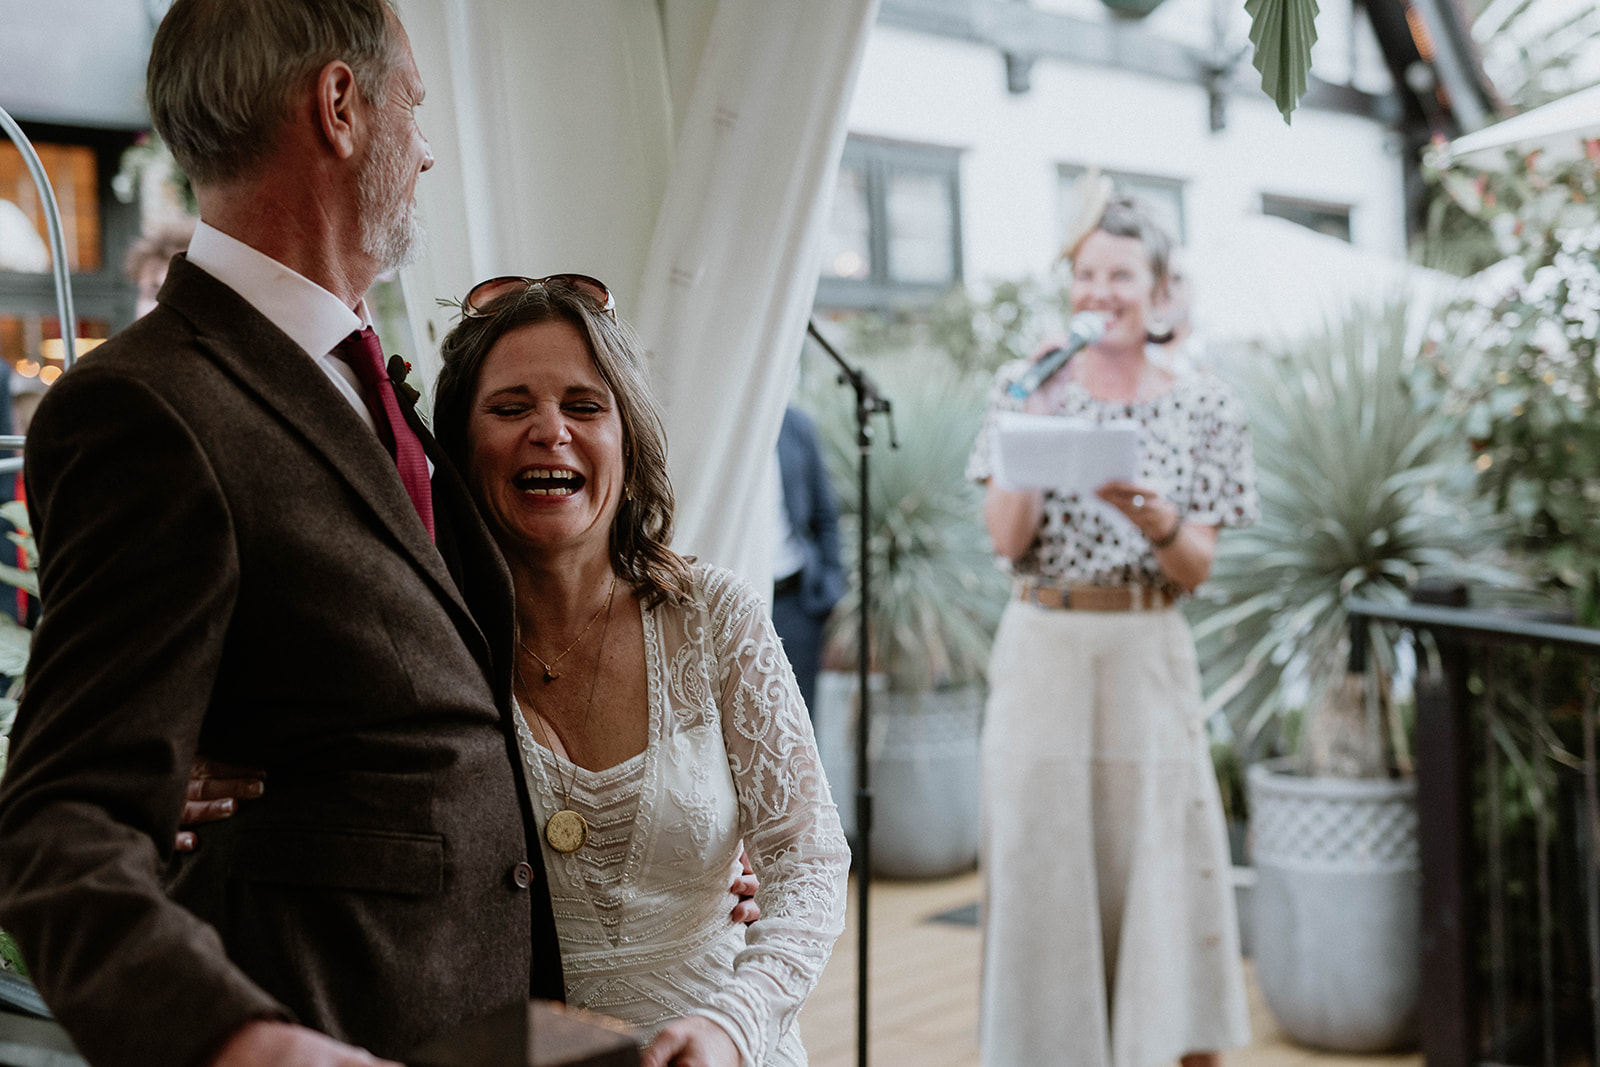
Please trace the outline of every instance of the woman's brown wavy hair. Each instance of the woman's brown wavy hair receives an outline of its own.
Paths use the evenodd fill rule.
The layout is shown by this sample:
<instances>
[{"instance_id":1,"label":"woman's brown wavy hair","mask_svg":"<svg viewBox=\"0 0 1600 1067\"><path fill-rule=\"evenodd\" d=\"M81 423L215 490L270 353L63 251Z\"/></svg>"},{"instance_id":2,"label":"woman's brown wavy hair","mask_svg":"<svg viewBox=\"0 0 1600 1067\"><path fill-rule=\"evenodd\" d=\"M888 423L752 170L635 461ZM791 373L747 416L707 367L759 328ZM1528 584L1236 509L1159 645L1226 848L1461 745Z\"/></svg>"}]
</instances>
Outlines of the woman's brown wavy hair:
<instances>
[{"instance_id":1,"label":"woman's brown wavy hair","mask_svg":"<svg viewBox=\"0 0 1600 1067\"><path fill-rule=\"evenodd\" d=\"M667 469L665 436L658 409L644 376L642 347L632 329L601 309L588 293L554 279L500 296L470 317L465 317L446 335L440 352L444 363L435 390L434 431L441 446L464 475L470 469L469 422L483 364L497 342L514 329L554 321L567 321L585 338L594 365L615 398L623 429L625 493L612 524L609 551L613 572L632 585L645 604L652 607L670 598L685 603L691 595L690 560L669 548L673 528L674 496Z\"/></svg>"}]
</instances>

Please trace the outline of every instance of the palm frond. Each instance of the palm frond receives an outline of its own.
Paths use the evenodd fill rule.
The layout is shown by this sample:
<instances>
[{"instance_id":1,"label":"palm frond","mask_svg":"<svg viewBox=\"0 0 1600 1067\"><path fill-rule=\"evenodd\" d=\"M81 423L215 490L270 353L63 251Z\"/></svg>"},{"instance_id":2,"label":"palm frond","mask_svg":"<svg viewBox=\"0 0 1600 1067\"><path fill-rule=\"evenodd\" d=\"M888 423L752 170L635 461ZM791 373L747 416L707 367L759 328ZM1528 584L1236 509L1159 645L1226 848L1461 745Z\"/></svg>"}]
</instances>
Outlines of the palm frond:
<instances>
[{"instance_id":1,"label":"palm frond","mask_svg":"<svg viewBox=\"0 0 1600 1067\"><path fill-rule=\"evenodd\" d=\"M945 360L914 353L874 361L869 371L893 402L893 422L902 447L873 449L867 497L872 521L868 542L871 569L872 610L869 622L874 667L887 673L894 687L914 690L964 682L983 677L995 626L1006 597L1006 580L996 567L981 516L980 492L963 477L968 454L981 422L985 391L982 382ZM815 414L833 484L841 499L840 537L851 565L846 594L834 614L828 643L830 663L855 664L862 601L854 551L859 535L858 450L852 398L844 388L810 389L807 406Z\"/></svg>"},{"instance_id":2,"label":"palm frond","mask_svg":"<svg viewBox=\"0 0 1600 1067\"><path fill-rule=\"evenodd\" d=\"M1345 601L1352 596L1395 603L1420 576L1446 574L1508 584L1519 577L1497 559L1501 527L1489 502L1475 496L1464 432L1454 421L1419 400L1411 388L1418 357L1415 312L1398 305L1352 308L1295 350L1275 352L1240 369L1236 385L1248 412L1258 468L1261 522L1222 536L1211 580L1189 609L1200 651L1209 708L1226 717L1247 758L1267 754L1250 748L1268 743L1288 719L1312 716L1345 671L1351 639ZM1372 626L1366 635L1376 694L1394 669L1394 635ZM1375 706L1352 719L1384 735L1377 747L1397 763L1407 760L1403 736Z\"/></svg>"}]
</instances>

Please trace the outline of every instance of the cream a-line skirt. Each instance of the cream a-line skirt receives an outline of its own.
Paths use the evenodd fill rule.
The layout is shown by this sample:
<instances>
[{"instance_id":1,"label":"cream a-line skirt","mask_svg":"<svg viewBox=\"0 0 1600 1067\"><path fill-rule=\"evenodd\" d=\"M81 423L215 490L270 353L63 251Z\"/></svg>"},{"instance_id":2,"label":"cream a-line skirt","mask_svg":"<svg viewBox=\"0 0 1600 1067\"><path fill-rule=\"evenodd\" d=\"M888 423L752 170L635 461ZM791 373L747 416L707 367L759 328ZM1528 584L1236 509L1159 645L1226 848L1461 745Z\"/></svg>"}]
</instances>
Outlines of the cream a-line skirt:
<instances>
[{"instance_id":1,"label":"cream a-line skirt","mask_svg":"<svg viewBox=\"0 0 1600 1067\"><path fill-rule=\"evenodd\" d=\"M1247 1009L1223 815L1205 733L1193 641L1180 611L1098 612L1053 610L1014 600L1003 614L990 662L990 694L982 741L984 928L981 1034L985 1067L1156 1067L1191 1051L1224 1050L1249 1041Z\"/></svg>"}]
</instances>

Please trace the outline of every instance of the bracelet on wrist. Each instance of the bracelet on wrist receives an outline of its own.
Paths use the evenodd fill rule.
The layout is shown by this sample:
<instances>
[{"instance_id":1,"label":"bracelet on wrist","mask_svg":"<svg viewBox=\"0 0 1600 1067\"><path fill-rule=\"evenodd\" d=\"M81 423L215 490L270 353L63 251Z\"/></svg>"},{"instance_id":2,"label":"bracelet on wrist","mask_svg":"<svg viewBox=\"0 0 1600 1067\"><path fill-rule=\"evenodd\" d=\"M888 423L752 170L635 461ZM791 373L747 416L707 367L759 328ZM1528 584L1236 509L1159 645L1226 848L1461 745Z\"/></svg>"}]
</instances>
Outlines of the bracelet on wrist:
<instances>
[{"instance_id":1,"label":"bracelet on wrist","mask_svg":"<svg viewBox=\"0 0 1600 1067\"><path fill-rule=\"evenodd\" d=\"M1152 548L1159 551L1167 548L1174 544L1181 533L1184 524L1181 514L1175 517L1173 526L1169 533L1158 539L1151 539L1150 543Z\"/></svg>"}]
</instances>

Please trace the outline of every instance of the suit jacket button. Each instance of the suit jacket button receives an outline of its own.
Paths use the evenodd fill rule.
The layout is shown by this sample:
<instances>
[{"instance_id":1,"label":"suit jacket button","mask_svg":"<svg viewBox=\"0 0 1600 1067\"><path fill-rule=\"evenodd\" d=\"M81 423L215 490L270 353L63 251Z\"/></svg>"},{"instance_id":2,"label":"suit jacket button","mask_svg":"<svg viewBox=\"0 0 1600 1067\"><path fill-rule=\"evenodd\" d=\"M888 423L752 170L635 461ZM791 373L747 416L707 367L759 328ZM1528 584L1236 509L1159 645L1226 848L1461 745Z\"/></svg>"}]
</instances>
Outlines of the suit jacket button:
<instances>
[{"instance_id":1,"label":"suit jacket button","mask_svg":"<svg viewBox=\"0 0 1600 1067\"><path fill-rule=\"evenodd\" d=\"M531 885L534 879L534 872L532 866L526 861L517 863L511 873L513 883L520 889L526 889Z\"/></svg>"}]
</instances>

